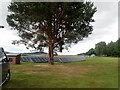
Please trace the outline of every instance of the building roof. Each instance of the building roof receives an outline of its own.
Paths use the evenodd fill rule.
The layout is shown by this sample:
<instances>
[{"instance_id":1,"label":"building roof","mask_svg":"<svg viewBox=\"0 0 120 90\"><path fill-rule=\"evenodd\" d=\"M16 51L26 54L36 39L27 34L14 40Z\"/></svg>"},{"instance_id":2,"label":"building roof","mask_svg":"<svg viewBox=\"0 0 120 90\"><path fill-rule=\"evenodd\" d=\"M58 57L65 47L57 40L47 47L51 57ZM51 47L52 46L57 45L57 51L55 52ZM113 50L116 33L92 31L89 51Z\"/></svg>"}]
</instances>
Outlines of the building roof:
<instances>
[{"instance_id":1,"label":"building roof","mask_svg":"<svg viewBox=\"0 0 120 90\"><path fill-rule=\"evenodd\" d=\"M21 54L32 55L38 55L43 54L47 54L49 53L41 52L32 52L30 53L23 53Z\"/></svg>"},{"instance_id":2,"label":"building roof","mask_svg":"<svg viewBox=\"0 0 120 90\"><path fill-rule=\"evenodd\" d=\"M21 54L16 53L18 54L13 53L15 54L5 54L8 56L17 56Z\"/></svg>"}]
</instances>

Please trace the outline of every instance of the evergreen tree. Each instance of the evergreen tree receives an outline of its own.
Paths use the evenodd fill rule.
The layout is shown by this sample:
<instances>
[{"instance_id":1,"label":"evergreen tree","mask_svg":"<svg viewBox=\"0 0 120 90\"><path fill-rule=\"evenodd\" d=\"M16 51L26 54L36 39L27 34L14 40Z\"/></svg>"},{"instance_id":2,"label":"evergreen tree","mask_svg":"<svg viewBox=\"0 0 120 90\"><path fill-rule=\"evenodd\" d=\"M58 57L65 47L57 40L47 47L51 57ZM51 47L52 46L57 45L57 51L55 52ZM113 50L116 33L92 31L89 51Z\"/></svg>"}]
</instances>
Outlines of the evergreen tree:
<instances>
[{"instance_id":1,"label":"evergreen tree","mask_svg":"<svg viewBox=\"0 0 120 90\"><path fill-rule=\"evenodd\" d=\"M58 51L62 52L63 49L67 49L73 44L75 44L81 40L83 40L83 38L88 36L92 32L93 28L92 27L91 22L94 22L93 16L96 11L96 7L94 7L94 4L90 2L12 2L9 6L8 8L11 13L11 14L7 16L7 21L8 23L12 28L13 29L18 31L18 35L22 38L21 39L20 41L14 41L13 44L17 44L20 43L25 44L28 48L30 47L34 48L38 50L43 50L45 46L49 48L49 62L50 64L54 64L53 59L54 56L53 55L54 52Z\"/></svg>"}]
</instances>

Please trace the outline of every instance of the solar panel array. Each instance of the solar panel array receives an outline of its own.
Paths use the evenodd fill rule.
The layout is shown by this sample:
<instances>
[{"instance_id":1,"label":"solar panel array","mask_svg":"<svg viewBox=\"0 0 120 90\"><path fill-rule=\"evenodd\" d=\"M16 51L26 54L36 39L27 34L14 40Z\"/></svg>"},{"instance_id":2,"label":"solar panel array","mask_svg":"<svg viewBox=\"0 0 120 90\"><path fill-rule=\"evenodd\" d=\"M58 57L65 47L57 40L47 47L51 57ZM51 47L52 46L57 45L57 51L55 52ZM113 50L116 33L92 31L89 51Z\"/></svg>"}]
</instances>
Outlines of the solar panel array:
<instances>
[{"instance_id":1,"label":"solar panel array","mask_svg":"<svg viewBox=\"0 0 120 90\"><path fill-rule=\"evenodd\" d=\"M55 56L54 59L54 61L58 61L62 63L69 62L80 61L85 60L85 57L83 56ZM49 58L48 56L22 56L21 59L21 61L26 62L31 61L35 63L39 63L48 62Z\"/></svg>"},{"instance_id":2,"label":"solar panel array","mask_svg":"<svg viewBox=\"0 0 120 90\"><path fill-rule=\"evenodd\" d=\"M22 56L21 59L21 61L26 62L30 61L32 59L28 56Z\"/></svg>"},{"instance_id":3,"label":"solar panel array","mask_svg":"<svg viewBox=\"0 0 120 90\"><path fill-rule=\"evenodd\" d=\"M48 59L50 59L46 56L22 56L21 59L21 61L26 62L31 61L35 63L48 62Z\"/></svg>"},{"instance_id":4,"label":"solar panel array","mask_svg":"<svg viewBox=\"0 0 120 90\"><path fill-rule=\"evenodd\" d=\"M68 62L81 61L85 60L85 57L83 56L69 56L71 57L65 56L61 56L63 57L59 57L60 59L58 60L62 63Z\"/></svg>"}]
</instances>

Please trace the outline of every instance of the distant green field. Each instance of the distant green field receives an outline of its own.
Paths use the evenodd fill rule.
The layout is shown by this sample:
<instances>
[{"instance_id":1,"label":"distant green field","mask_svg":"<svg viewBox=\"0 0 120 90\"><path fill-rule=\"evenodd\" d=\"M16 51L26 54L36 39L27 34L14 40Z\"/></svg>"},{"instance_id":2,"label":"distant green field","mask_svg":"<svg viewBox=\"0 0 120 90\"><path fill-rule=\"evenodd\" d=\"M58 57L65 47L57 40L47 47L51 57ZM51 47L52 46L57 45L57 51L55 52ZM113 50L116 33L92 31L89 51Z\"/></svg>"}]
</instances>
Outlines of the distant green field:
<instances>
[{"instance_id":1,"label":"distant green field","mask_svg":"<svg viewBox=\"0 0 120 90\"><path fill-rule=\"evenodd\" d=\"M87 60L85 61L74 62L66 63L60 63L56 62L53 66L46 63L39 63L25 62L21 62L21 64L19 65L11 65L11 79L8 83L3 86L5 88L118 88L118 58L106 57L94 57L92 58L87 58Z\"/></svg>"}]
</instances>

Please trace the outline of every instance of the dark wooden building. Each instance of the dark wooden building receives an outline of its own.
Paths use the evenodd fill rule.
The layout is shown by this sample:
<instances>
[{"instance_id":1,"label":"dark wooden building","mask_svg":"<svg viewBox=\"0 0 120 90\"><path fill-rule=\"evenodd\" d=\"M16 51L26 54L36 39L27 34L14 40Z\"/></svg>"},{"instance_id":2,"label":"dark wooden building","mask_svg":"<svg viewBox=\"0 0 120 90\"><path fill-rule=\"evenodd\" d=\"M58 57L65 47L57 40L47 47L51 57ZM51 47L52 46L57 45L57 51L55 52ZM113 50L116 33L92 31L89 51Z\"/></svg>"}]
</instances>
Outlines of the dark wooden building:
<instances>
[{"instance_id":1,"label":"dark wooden building","mask_svg":"<svg viewBox=\"0 0 120 90\"><path fill-rule=\"evenodd\" d=\"M7 54L8 59L11 58L13 59L13 61L9 63L14 64L20 64L21 54Z\"/></svg>"}]
</instances>

